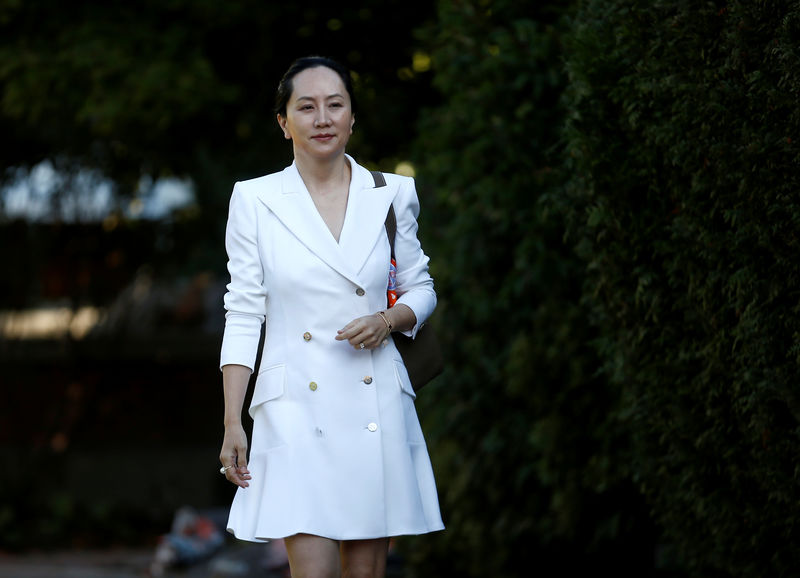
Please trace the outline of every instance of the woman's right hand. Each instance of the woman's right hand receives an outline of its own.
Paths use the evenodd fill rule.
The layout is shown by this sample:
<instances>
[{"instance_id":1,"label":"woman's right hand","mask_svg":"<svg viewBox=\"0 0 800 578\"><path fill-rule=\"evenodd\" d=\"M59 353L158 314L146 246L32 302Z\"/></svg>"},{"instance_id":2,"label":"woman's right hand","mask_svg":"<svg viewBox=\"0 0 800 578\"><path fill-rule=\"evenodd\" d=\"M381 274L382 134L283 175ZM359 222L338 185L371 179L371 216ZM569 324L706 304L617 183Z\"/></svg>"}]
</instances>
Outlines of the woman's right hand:
<instances>
[{"instance_id":1,"label":"woman's right hand","mask_svg":"<svg viewBox=\"0 0 800 578\"><path fill-rule=\"evenodd\" d=\"M228 480L241 488L245 488L249 486L248 480L251 479L250 473L247 467L247 451L248 443L246 435L241 424L226 426L220 457L220 461L225 469L225 475Z\"/></svg>"}]
</instances>

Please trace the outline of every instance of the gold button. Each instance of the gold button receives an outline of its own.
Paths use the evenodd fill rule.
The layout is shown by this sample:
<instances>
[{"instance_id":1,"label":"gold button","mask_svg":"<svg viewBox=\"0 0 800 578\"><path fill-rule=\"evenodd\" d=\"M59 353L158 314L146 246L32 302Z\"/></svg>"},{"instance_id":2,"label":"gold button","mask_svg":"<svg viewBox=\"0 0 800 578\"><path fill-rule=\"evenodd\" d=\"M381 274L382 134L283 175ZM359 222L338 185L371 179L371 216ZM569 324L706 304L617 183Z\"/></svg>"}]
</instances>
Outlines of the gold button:
<instances>
[{"instance_id":1,"label":"gold button","mask_svg":"<svg viewBox=\"0 0 800 578\"><path fill-rule=\"evenodd\" d=\"M373 380L371 376L366 376L363 380L364 383L367 384L371 384Z\"/></svg>"},{"instance_id":2,"label":"gold button","mask_svg":"<svg viewBox=\"0 0 800 578\"><path fill-rule=\"evenodd\" d=\"M309 389L312 391L316 391L318 387L317 383L313 381L309 383Z\"/></svg>"},{"instance_id":3,"label":"gold button","mask_svg":"<svg viewBox=\"0 0 800 578\"><path fill-rule=\"evenodd\" d=\"M311 340L312 339L312 335L308 332L305 332L303 335L303 339L307 342Z\"/></svg>"},{"instance_id":4,"label":"gold button","mask_svg":"<svg viewBox=\"0 0 800 578\"><path fill-rule=\"evenodd\" d=\"M359 296L364 296L365 294L365 290L362 288L360 287L356 289L356 294Z\"/></svg>"}]
</instances>

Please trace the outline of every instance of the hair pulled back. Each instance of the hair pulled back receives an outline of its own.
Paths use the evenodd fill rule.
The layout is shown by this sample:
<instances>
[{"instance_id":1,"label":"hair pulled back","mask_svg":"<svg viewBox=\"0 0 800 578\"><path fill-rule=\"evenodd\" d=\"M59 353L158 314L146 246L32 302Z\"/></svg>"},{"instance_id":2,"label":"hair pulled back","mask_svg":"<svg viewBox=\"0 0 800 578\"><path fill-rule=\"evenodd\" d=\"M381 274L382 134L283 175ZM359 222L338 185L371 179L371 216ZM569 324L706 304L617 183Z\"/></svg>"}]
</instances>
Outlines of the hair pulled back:
<instances>
[{"instance_id":1,"label":"hair pulled back","mask_svg":"<svg viewBox=\"0 0 800 578\"><path fill-rule=\"evenodd\" d=\"M352 82L352 78L349 69L337 61L327 57L319 56L308 56L299 58L293 62L283 76L278 86L275 99L274 112L284 117L286 116L286 107L293 91L293 80L296 75L304 70L319 67L325 67L330 69L337 73L342 80L350 98L351 105L351 109L355 114L356 106L356 102Z\"/></svg>"}]
</instances>

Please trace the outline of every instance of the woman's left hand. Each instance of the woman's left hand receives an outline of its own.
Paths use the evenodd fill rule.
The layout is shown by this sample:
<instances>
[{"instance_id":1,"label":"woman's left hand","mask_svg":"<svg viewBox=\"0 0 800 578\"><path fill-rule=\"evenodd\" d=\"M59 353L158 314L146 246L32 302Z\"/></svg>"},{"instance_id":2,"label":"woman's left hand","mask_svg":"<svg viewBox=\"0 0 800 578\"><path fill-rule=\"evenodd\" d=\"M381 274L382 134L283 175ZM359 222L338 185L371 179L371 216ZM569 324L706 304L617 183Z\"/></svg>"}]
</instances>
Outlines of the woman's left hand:
<instances>
[{"instance_id":1,"label":"woman's left hand","mask_svg":"<svg viewBox=\"0 0 800 578\"><path fill-rule=\"evenodd\" d=\"M386 324L378 314L372 314L355 319L349 323L342 329L338 330L337 335L335 339L341 341L347 340L356 350L369 349L374 349L382 345L389 332Z\"/></svg>"}]
</instances>

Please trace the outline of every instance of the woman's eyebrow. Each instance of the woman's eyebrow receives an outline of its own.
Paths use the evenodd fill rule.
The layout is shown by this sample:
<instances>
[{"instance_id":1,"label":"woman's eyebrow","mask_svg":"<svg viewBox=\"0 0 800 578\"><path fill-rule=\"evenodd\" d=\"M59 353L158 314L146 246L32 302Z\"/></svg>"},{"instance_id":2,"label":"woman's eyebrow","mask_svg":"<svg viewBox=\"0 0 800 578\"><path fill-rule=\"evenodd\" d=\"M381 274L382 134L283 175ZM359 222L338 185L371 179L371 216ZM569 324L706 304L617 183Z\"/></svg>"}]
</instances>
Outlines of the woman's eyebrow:
<instances>
[{"instance_id":1,"label":"woman's eyebrow","mask_svg":"<svg viewBox=\"0 0 800 578\"><path fill-rule=\"evenodd\" d=\"M334 98L344 98L343 94L335 93L324 98L327 100ZM315 99L314 97L308 96L301 96L297 97L296 101L307 100L314 101Z\"/></svg>"}]
</instances>

